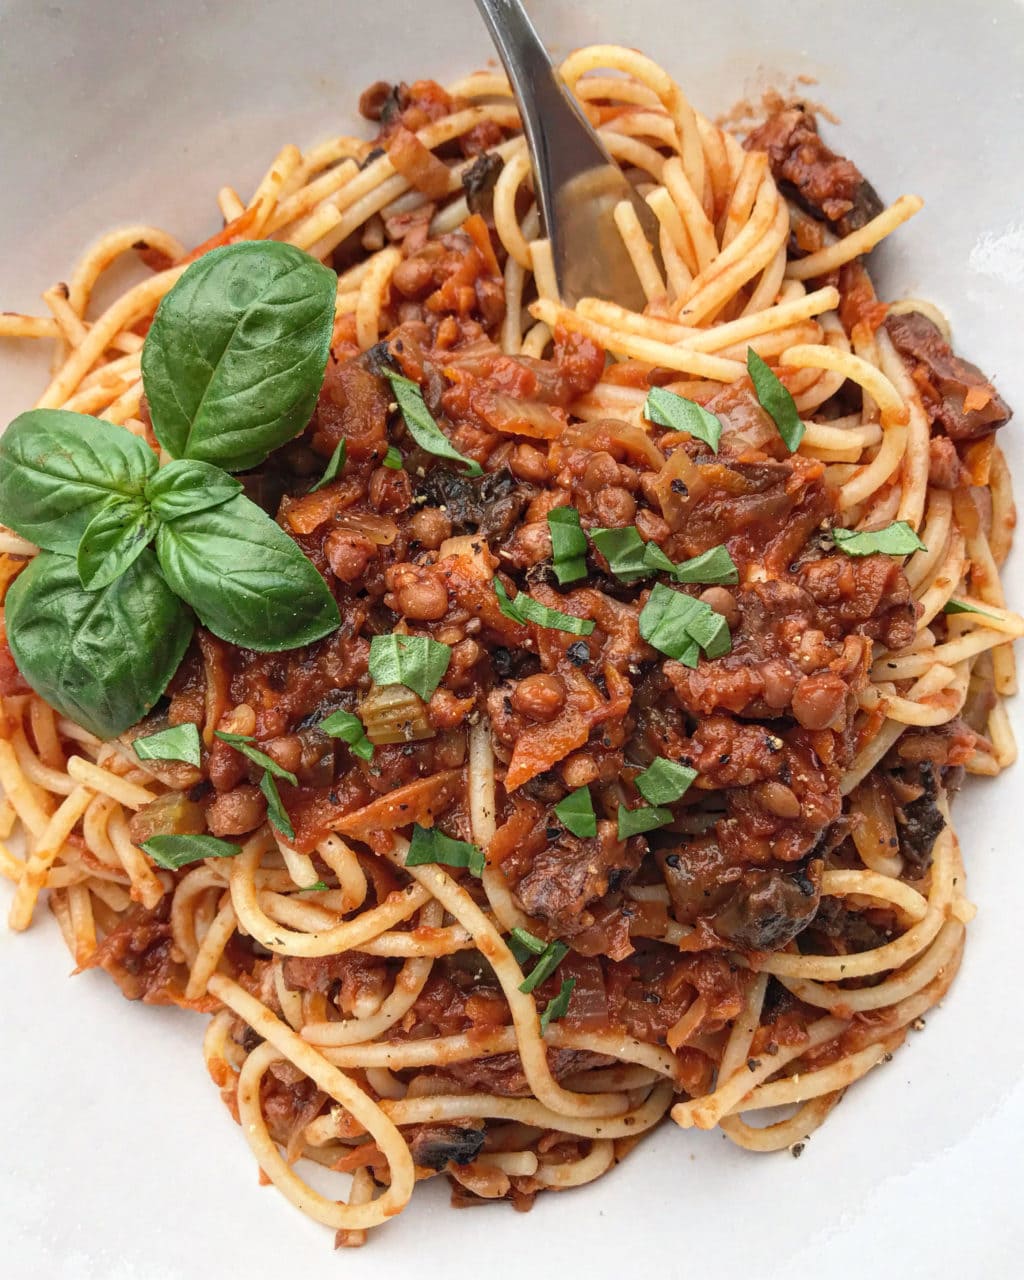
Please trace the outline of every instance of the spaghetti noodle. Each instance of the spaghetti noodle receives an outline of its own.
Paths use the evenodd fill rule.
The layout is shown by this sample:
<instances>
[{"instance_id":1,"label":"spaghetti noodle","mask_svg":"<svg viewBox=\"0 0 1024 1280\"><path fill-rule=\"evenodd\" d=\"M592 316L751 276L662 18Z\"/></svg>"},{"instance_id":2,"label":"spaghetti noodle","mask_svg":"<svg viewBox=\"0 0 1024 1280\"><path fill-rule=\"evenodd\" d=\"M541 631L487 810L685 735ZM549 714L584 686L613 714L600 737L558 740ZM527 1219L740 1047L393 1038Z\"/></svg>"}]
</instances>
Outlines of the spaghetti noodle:
<instances>
[{"instance_id":1,"label":"spaghetti noodle","mask_svg":"<svg viewBox=\"0 0 1024 1280\"><path fill-rule=\"evenodd\" d=\"M853 1083L887 1057L954 979L972 913L947 798L960 772L997 775L1017 754L1002 700L1017 689L1012 643L1024 633L999 584L1015 518L1008 471L993 432L1010 416L988 380L949 349L942 317L923 303L879 303L860 257L922 207L913 195L884 208L854 166L827 150L808 112L782 107L744 141L697 114L665 71L639 53L604 45L572 54L562 74L658 218L664 276L627 204L615 216L648 300L642 314L595 298L563 306L533 200L529 161L506 81L482 72L452 85L372 86L360 106L381 128L373 142L340 136L304 154L285 146L247 204L229 187L218 194L224 230L191 253L167 232L137 225L105 236L45 300L49 315L0 315L0 336L54 340L58 363L38 406L92 413L155 445L142 385L141 346L156 309L191 263L219 245L271 238L306 250L338 273L327 379L310 427L246 480L326 579L341 610L342 630L293 654L252 654L200 632L160 706L138 729L106 743L49 707L0 648L0 873L14 883L10 927L27 929L44 892L78 966L104 966L130 997L208 1012L205 1060L268 1180L349 1246L408 1204L417 1179L447 1172L456 1203L532 1197L598 1179L666 1116L763 1152L805 1141ZM444 677L428 696L369 676L370 640L427 636L449 654ZM393 402L401 378L415 383L458 457L484 468L476 480L423 444ZM235 853L168 869L141 848L154 834L179 832L240 841ZM175 724L200 730L201 766L141 758L132 741ZM292 836L271 824L256 765L214 731L240 735L277 763ZM90 301L109 266L135 252L153 272L96 316ZM0 578L6 591L35 553L22 536L0 530ZM352 1177L346 1200L316 1192L300 1174L303 1158ZM320 728L339 709L368 734L364 755ZM704 620L670 644L654 605ZM917 550L887 551L884 535L902 524ZM344 441L345 470L309 486ZM431 837L439 831L463 852L455 863Z\"/></svg>"}]
</instances>

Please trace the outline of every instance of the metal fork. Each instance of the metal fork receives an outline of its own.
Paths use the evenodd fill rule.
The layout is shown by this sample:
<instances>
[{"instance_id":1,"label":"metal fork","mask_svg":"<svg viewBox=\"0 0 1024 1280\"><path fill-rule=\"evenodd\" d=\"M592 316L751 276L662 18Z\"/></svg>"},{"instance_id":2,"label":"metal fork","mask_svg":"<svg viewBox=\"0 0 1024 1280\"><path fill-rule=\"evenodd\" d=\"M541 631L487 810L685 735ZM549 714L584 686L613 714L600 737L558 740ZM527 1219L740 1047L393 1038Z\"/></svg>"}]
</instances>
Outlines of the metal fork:
<instances>
[{"instance_id":1,"label":"metal fork","mask_svg":"<svg viewBox=\"0 0 1024 1280\"><path fill-rule=\"evenodd\" d=\"M594 296L642 311L646 300L635 269L612 217L615 206L622 200L630 201L659 262L658 221L609 155L560 77L519 0L476 0L509 78L520 111L534 171L536 192L546 232L551 242L556 278L563 303L573 305L583 296Z\"/></svg>"}]
</instances>

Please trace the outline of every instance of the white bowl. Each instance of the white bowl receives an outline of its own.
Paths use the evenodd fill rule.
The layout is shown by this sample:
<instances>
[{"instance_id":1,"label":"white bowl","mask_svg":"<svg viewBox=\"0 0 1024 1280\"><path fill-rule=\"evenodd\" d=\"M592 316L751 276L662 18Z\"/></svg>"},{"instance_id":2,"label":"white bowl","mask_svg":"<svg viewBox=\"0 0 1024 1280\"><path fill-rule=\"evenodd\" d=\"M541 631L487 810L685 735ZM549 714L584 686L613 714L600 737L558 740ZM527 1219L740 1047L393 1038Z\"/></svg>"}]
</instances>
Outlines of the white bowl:
<instances>
[{"instance_id":1,"label":"white bowl","mask_svg":"<svg viewBox=\"0 0 1024 1280\"><path fill-rule=\"evenodd\" d=\"M945 1005L889 1064L855 1086L799 1160L734 1151L721 1136L662 1128L599 1184L541 1200L525 1218L503 1205L455 1214L440 1183L421 1188L403 1218L374 1234L366 1251L333 1258L330 1235L258 1184L254 1161L202 1069L200 1018L127 1003L103 975L68 978L69 960L46 912L28 937L0 933L0 1094L4 1099L0 1200L5 1245L0 1271L11 1280L151 1280L245 1274L445 1277L472 1269L497 1280L543 1274L596 1279L634 1275L891 1277L1018 1275L1024 1225L1019 1209L1020 1138L1024 1128L1024 1027L1015 972L1024 886L1016 776L968 788L956 810L978 917L969 930L965 965ZM308 144L354 123L357 93L374 79L450 78L486 62L491 53L470 1L257 4L120 0L62 6L0 1L0 116L3 122L0 308L39 310L38 293L66 273L91 237L117 223L153 221L196 243L220 225L214 194L226 182L246 193L284 141ZM596 41L632 44L659 58L707 113L804 74L819 81L803 90L842 118L828 136L860 164L885 198L918 191L928 207L879 252L872 265L886 292L930 296L950 315L958 348L994 376L1005 397L1024 411L1024 372L1019 359L1024 252L1024 134L1020 131L1024 10L1010 0L969 5L931 0L824 5L818 0L718 0L713 4L555 0L532 7L554 51ZM4 421L34 401L46 379L43 361L9 343L0 351ZM1024 469L1018 422L1000 437L1014 465ZM1012 601L1024 603L1020 553L1006 572Z\"/></svg>"}]
</instances>

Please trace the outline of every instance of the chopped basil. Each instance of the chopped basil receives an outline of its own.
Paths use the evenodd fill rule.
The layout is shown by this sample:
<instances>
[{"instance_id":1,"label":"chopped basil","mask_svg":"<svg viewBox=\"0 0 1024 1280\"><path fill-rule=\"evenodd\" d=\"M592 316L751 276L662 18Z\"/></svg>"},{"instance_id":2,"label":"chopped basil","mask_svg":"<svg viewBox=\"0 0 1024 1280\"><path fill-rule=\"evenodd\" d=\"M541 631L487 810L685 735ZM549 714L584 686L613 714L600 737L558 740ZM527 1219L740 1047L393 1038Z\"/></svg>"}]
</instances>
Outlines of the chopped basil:
<instances>
[{"instance_id":1,"label":"chopped basil","mask_svg":"<svg viewBox=\"0 0 1024 1280\"><path fill-rule=\"evenodd\" d=\"M200 737L197 726L191 722L177 725L156 733L135 739L132 744L136 756L140 759L178 761L200 767L201 763Z\"/></svg>"},{"instance_id":2,"label":"chopped basil","mask_svg":"<svg viewBox=\"0 0 1024 1280\"><path fill-rule=\"evenodd\" d=\"M800 445L805 429L792 396L776 375L751 346L747 349L747 368L759 402L773 420L789 452L794 453Z\"/></svg>"},{"instance_id":3,"label":"chopped basil","mask_svg":"<svg viewBox=\"0 0 1024 1280\"><path fill-rule=\"evenodd\" d=\"M155 835L142 842L141 847L157 865L169 870L176 870L186 865L208 858L234 857L242 851L239 845L207 835Z\"/></svg>"},{"instance_id":4,"label":"chopped basil","mask_svg":"<svg viewBox=\"0 0 1024 1280\"><path fill-rule=\"evenodd\" d=\"M381 686L399 684L411 689L427 702L439 685L449 666L451 655L450 647L427 637L390 634L372 637L369 660L369 672L375 683Z\"/></svg>"},{"instance_id":5,"label":"chopped basil","mask_svg":"<svg viewBox=\"0 0 1024 1280\"><path fill-rule=\"evenodd\" d=\"M340 709L320 723L319 728L330 736L340 739L346 742L355 756L368 761L373 757L374 748L366 736L364 727L358 715Z\"/></svg>"},{"instance_id":6,"label":"chopped basil","mask_svg":"<svg viewBox=\"0 0 1024 1280\"><path fill-rule=\"evenodd\" d=\"M581 528L579 511L572 507L558 507L549 512L547 516L552 545L552 562L559 584L564 585L586 577L586 555L588 547L586 536Z\"/></svg>"},{"instance_id":7,"label":"chopped basil","mask_svg":"<svg viewBox=\"0 0 1024 1280\"><path fill-rule=\"evenodd\" d=\"M270 771L265 771L261 778L259 786L267 801L268 817L272 825L285 836L289 839L295 839L295 832L288 815L281 800L275 780Z\"/></svg>"},{"instance_id":8,"label":"chopped basil","mask_svg":"<svg viewBox=\"0 0 1024 1280\"><path fill-rule=\"evenodd\" d=\"M610 571L622 581L628 583L651 575L651 566L645 561L645 548L651 544L645 544L634 525L621 528L599 528L591 530L591 537L595 545L608 562Z\"/></svg>"},{"instance_id":9,"label":"chopped basil","mask_svg":"<svg viewBox=\"0 0 1024 1280\"><path fill-rule=\"evenodd\" d=\"M644 416L650 421L673 430L687 433L707 444L717 454L723 425L719 418L696 403L666 389L656 387L650 389L642 410Z\"/></svg>"},{"instance_id":10,"label":"chopped basil","mask_svg":"<svg viewBox=\"0 0 1024 1280\"><path fill-rule=\"evenodd\" d=\"M731 637L726 619L701 601L659 583L655 585L639 617L640 635L659 651L690 666L697 666L698 648L703 648L709 659L723 656L731 650Z\"/></svg>"},{"instance_id":11,"label":"chopped basil","mask_svg":"<svg viewBox=\"0 0 1024 1280\"><path fill-rule=\"evenodd\" d=\"M704 585L733 585L739 581L738 571L727 548L721 544L697 556L677 564L673 563L656 543L648 542L644 550L644 562L651 568L670 573L677 582Z\"/></svg>"},{"instance_id":12,"label":"chopped basil","mask_svg":"<svg viewBox=\"0 0 1024 1280\"><path fill-rule=\"evenodd\" d=\"M567 954L569 949L567 945L559 940L548 943L531 972L519 986L519 990L527 994L531 992L556 970L558 966Z\"/></svg>"},{"instance_id":13,"label":"chopped basil","mask_svg":"<svg viewBox=\"0 0 1024 1280\"><path fill-rule=\"evenodd\" d=\"M400 452L396 446L389 445L382 461L382 465L387 468L400 471L403 467L403 459Z\"/></svg>"},{"instance_id":14,"label":"chopped basil","mask_svg":"<svg viewBox=\"0 0 1024 1280\"><path fill-rule=\"evenodd\" d=\"M845 554L853 556L865 556L878 553L903 556L919 550L927 550L916 533L906 521L897 521L882 529L861 531L833 527L832 534L833 541Z\"/></svg>"},{"instance_id":15,"label":"chopped basil","mask_svg":"<svg viewBox=\"0 0 1024 1280\"><path fill-rule=\"evenodd\" d=\"M325 882L320 880L311 885L302 887L300 892L326 891L331 887Z\"/></svg>"},{"instance_id":16,"label":"chopped basil","mask_svg":"<svg viewBox=\"0 0 1024 1280\"><path fill-rule=\"evenodd\" d=\"M316 492L322 489L335 480L345 465L346 457L346 441L343 437L335 448L328 462L324 472L320 480L312 486L309 492Z\"/></svg>"},{"instance_id":17,"label":"chopped basil","mask_svg":"<svg viewBox=\"0 0 1024 1280\"><path fill-rule=\"evenodd\" d=\"M636 785L642 796L652 805L667 805L675 802L687 791L698 775L696 770L660 756L655 758L651 765L635 779Z\"/></svg>"},{"instance_id":18,"label":"chopped basil","mask_svg":"<svg viewBox=\"0 0 1024 1280\"><path fill-rule=\"evenodd\" d=\"M465 464L469 475L478 476L482 474L482 468L478 463L457 451L441 430L426 405L420 387L410 379L385 369L384 373L390 383L408 430L419 446L429 453Z\"/></svg>"},{"instance_id":19,"label":"chopped basil","mask_svg":"<svg viewBox=\"0 0 1024 1280\"><path fill-rule=\"evenodd\" d=\"M673 813L667 808L652 806L644 806L631 810L620 804L618 808L618 838L623 841L634 835L641 834L665 825L673 820Z\"/></svg>"},{"instance_id":20,"label":"chopped basil","mask_svg":"<svg viewBox=\"0 0 1024 1280\"><path fill-rule=\"evenodd\" d=\"M550 1023L563 1017L568 1010L572 993L576 984L576 978L568 978L562 982L559 993L548 1003L540 1017L541 1032L545 1031Z\"/></svg>"},{"instance_id":21,"label":"chopped basil","mask_svg":"<svg viewBox=\"0 0 1024 1280\"><path fill-rule=\"evenodd\" d=\"M510 599L500 579L495 577L493 581L494 589L499 601L499 608L503 615L522 624L531 621L546 628L558 630L577 635L588 635L593 632L595 625L594 621L575 617L550 608L535 600L525 592L520 591L514 600Z\"/></svg>"},{"instance_id":22,"label":"chopped basil","mask_svg":"<svg viewBox=\"0 0 1024 1280\"><path fill-rule=\"evenodd\" d=\"M541 955L545 950L547 944L535 935L520 927L511 929L508 941L509 947L519 964L523 964L531 955Z\"/></svg>"},{"instance_id":23,"label":"chopped basil","mask_svg":"<svg viewBox=\"0 0 1024 1280\"><path fill-rule=\"evenodd\" d=\"M413 835L405 861L407 866L438 864L468 869L473 876L480 877L485 869L486 863L484 852L476 845L449 837L436 828L425 828L416 822L413 828Z\"/></svg>"},{"instance_id":24,"label":"chopped basil","mask_svg":"<svg viewBox=\"0 0 1024 1280\"><path fill-rule=\"evenodd\" d=\"M947 614L973 613L988 618L998 618L998 616L976 606L966 601L960 600L952 597L944 606L943 612Z\"/></svg>"},{"instance_id":25,"label":"chopped basil","mask_svg":"<svg viewBox=\"0 0 1024 1280\"><path fill-rule=\"evenodd\" d=\"M244 735L215 731L216 737L232 746L247 758L273 775L289 782L294 786L298 784L295 774L283 768L268 755L251 745L254 740L252 735Z\"/></svg>"},{"instance_id":26,"label":"chopped basil","mask_svg":"<svg viewBox=\"0 0 1024 1280\"><path fill-rule=\"evenodd\" d=\"M554 812L562 824L573 834L580 838L594 837L597 833L597 822L589 786L585 785L570 793L554 806Z\"/></svg>"}]
</instances>

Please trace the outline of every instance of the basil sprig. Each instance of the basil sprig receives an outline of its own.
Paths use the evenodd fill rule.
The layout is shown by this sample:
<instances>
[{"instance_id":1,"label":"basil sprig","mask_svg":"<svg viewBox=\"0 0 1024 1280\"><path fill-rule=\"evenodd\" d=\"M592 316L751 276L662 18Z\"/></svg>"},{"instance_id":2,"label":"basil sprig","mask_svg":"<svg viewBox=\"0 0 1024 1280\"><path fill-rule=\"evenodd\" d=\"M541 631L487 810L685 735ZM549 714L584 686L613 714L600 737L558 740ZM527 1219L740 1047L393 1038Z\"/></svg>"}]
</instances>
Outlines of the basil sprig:
<instances>
[{"instance_id":1,"label":"basil sprig","mask_svg":"<svg viewBox=\"0 0 1024 1280\"><path fill-rule=\"evenodd\" d=\"M189 267L159 305L143 349L142 376L156 438L173 457L199 459L235 472L261 463L271 451L294 438L309 422L323 378L334 323L336 275L296 247L274 241L242 242L210 251Z\"/></svg>"},{"instance_id":2,"label":"basil sprig","mask_svg":"<svg viewBox=\"0 0 1024 1280\"><path fill-rule=\"evenodd\" d=\"M333 323L335 276L303 252L273 241L229 246L206 255L189 268L162 301L145 343L141 367L155 434L175 460L160 470L154 450L123 427L65 410L33 410L19 416L0 438L0 520L44 550L9 592L6 625L9 643L23 677L49 703L105 739L118 735L144 715L162 694L189 644L195 612L210 631L231 643L259 651L282 651L310 643L338 628L338 607L317 569L269 516L241 494L241 484L226 472L252 466L299 431L310 417L323 376Z\"/></svg>"}]
</instances>

